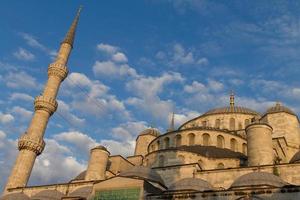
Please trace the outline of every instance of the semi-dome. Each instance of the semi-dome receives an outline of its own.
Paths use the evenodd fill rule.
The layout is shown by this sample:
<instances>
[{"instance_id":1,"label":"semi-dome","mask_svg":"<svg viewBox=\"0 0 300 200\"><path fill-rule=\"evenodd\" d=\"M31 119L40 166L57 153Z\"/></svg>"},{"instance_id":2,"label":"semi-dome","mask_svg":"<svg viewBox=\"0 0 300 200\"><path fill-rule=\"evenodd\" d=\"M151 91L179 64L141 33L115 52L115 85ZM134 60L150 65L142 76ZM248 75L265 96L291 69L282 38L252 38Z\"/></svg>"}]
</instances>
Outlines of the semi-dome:
<instances>
[{"instance_id":1,"label":"semi-dome","mask_svg":"<svg viewBox=\"0 0 300 200\"><path fill-rule=\"evenodd\" d=\"M137 178L148 180L154 182L156 182L162 185L164 185L164 182L160 175L155 171L148 167L142 166L135 166L125 171L121 171L120 176L124 177Z\"/></svg>"},{"instance_id":2,"label":"semi-dome","mask_svg":"<svg viewBox=\"0 0 300 200\"><path fill-rule=\"evenodd\" d=\"M38 193L31 197L32 200L41 200L39 199L46 200L60 200L64 195L64 194L56 190L46 190L42 191Z\"/></svg>"},{"instance_id":3,"label":"semi-dome","mask_svg":"<svg viewBox=\"0 0 300 200\"><path fill-rule=\"evenodd\" d=\"M241 187L258 186L265 186L282 187L288 184L281 179L280 177L276 176L273 174L265 172L253 172L241 176L234 181L231 186L231 188Z\"/></svg>"},{"instance_id":4,"label":"semi-dome","mask_svg":"<svg viewBox=\"0 0 300 200\"><path fill-rule=\"evenodd\" d=\"M139 136L142 135L150 135L148 134L155 136L156 137L160 135L160 131L159 133L158 129L154 128L148 128L144 130L145 131L140 132Z\"/></svg>"},{"instance_id":5,"label":"semi-dome","mask_svg":"<svg viewBox=\"0 0 300 200\"><path fill-rule=\"evenodd\" d=\"M243 114L256 115L260 115L259 113L255 111L245 107L235 106L228 106L226 107L216 108L208 111L201 116L205 116L207 115L224 114L229 114L234 113Z\"/></svg>"},{"instance_id":6,"label":"semi-dome","mask_svg":"<svg viewBox=\"0 0 300 200\"><path fill-rule=\"evenodd\" d=\"M299 163L300 161L300 151L299 151L291 158L290 163Z\"/></svg>"},{"instance_id":7,"label":"semi-dome","mask_svg":"<svg viewBox=\"0 0 300 200\"><path fill-rule=\"evenodd\" d=\"M26 195L23 193L10 193L12 194L8 194L4 196L0 197L0 200L30 200L30 198Z\"/></svg>"},{"instance_id":8,"label":"semi-dome","mask_svg":"<svg viewBox=\"0 0 300 200\"><path fill-rule=\"evenodd\" d=\"M204 191L213 190L213 188L211 184L204 180L199 178L184 178L172 184L168 189L169 190L175 191L176 190L189 190L200 191Z\"/></svg>"},{"instance_id":9,"label":"semi-dome","mask_svg":"<svg viewBox=\"0 0 300 200\"><path fill-rule=\"evenodd\" d=\"M268 114L283 112L293 115L296 115L291 109L285 106L278 102L276 104L268 109L267 110L265 114L265 115Z\"/></svg>"},{"instance_id":10,"label":"semi-dome","mask_svg":"<svg viewBox=\"0 0 300 200\"><path fill-rule=\"evenodd\" d=\"M93 188L93 186L84 186L86 187L82 187L75 190L68 195L70 197L76 197L85 198L85 199L89 197L92 192Z\"/></svg>"}]
</instances>

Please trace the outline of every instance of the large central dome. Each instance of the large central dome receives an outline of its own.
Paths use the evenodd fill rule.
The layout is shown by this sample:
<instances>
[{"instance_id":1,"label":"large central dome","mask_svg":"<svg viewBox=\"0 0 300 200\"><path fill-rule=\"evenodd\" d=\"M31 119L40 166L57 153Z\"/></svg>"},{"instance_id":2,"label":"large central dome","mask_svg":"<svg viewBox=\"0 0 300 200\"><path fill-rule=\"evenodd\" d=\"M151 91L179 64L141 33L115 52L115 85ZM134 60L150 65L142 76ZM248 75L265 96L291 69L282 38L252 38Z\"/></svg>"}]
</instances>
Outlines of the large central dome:
<instances>
[{"instance_id":1,"label":"large central dome","mask_svg":"<svg viewBox=\"0 0 300 200\"><path fill-rule=\"evenodd\" d=\"M216 108L208 111L201 116L210 115L219 114L234 113L247 114L256 115L260 115L259 113L255 111L248 108L237 106L228 106L226 107Z\"/></svg>"}]
</instances>

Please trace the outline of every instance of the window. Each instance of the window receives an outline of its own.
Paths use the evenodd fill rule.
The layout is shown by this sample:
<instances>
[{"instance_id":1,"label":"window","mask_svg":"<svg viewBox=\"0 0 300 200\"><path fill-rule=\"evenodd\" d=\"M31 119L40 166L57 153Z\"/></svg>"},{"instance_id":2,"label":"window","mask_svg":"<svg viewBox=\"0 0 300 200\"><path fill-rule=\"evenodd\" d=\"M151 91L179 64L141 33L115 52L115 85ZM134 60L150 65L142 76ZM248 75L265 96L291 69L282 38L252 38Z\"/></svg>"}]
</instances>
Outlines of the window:
<instances>
[{"instance_id":1,"label":"window","mask_svg":"<svg viewBox=\"0 0 300 200\"><path fill-rule=\"evenodd\" d=\"M163 155L160 155L159 158L159 164L158 162L159 167L163 167L165 163L165 159Z\"/></svg>"},{"instance_id":2,"label":"window","mask_svg":"<svg viewBox=\"0 0 300 200\"><path fill-rule=\"evenodd\" d=\"M224 169L224 164L223 163L219 163L217 166L217 169Z\"/></svg>"},{"instance_id":3,"label":"window","mask_svg":"<svg viewBox=\"0 0 300 200\"><path fill-rule=\"evenodd\" d=\"M248 126L250 124L250 120L249 119L245 119L245 129L247 125Z\"/></svg>"},{"instance_id":4,"label":"window","mask_svg":"<svg viewBox=\"0 0 300 200\"><path fill-rule=\"evenodd\" d=\"M157 141L156 150L158 150L160 149L160 141L159 140Z\"/></svg>"},{"instance_id":5,"label":"window","mask_svg":"<svg viewBox=\"0 0 300 200\"><path fill-rule=\"evenodd\" d=\"M234 118L230 118L229 129L231 130L235 130L235 119Z\"/></svg>"},{"instance_id":6,"label":"window","mask_svg":"<svg viewBox=\"0 0 300 200\"><path fill-rule=\"evenodd\" d=\"M224 148L224 137L222 135L218 135L217 138L217 147L220 148Z\"/></svg>"},{"instance_id":7,"label":"window","mask_svg":"<svg viewBox=\"0 0 300 200\"><path fill-rule=\"evenodd\" d=\"M220 123L221 125L220 120L221 119L216 119L215 124L215 128L219 128L218 129L220 128Z\"/></svg>"},{"instance_id":8,"label":"window","mask_svg":"<svg viewBox=\"0 0 300 200\"><path fill-rule=\"evenodd\" d=\"M204 146L209 146L210 144L210 135L206 133L202 135L203 143Z\"/></svg>"},{"instance_id":9,"label":"window","mask_svg":"<svg viewBox=\"0 0 300 200\"><path fill-rule=\"evenodd\" d=\"M195 134L194 133L190 133L188 136L188 144L191 146L195 144Z\"/></svg>"},{"instance_id":10,"label":"window","mask_svg":"<svg viewBox=\"0 0 300 200\"><path fill-rule=\"evenodd\" d=\"M242 123L239 122L238 127L239 130L244 129L242 127Z\"/></svg>"},{"instance_id":11,"label":"window","mask_svg":"<svg viewBox=\"0 0 300 200\"><path fill-rule=\"evenodd\" d=\"M169 137L166 137L164 140L164 148L167 149L170 147L170 141Z\"/></svg>"},{"instance_id":12,"label":"window","mask_svg":"<svg viewBox=\"0 0 300 200\"><path fill-rule=\"evenodd\" d=\"M176 135L175 140L176 147L181 146L181 135Z\"/></svg>"},{"instance_id":13,"label":"window","mask_svg":"<svg viewBox=\"0 0 300 200\"><path fill-rule=\"evenodd\" d=\"M202 125L203 127L207 127L207 121L202 121Z\"/></svg>"},{"instance_id":14,"label":"window","mask_svg":"<svg viewBox=\"0 0 300 200\"><path fill-rule=\"evenodd\" d=\"M247 144L243 143L242 146L242 151L246 156L247 154Z\"/></svg>"},{"instance_id":15,"label":"window","mask_svg":"<svg viewBox=\"0 0 300 200\"><path fill-rule=\"evenodd\" d=\"M230 141L230 146L232 151L237 151L237 143L236 139L232 138Z\"/></svg>"}]
</instances>

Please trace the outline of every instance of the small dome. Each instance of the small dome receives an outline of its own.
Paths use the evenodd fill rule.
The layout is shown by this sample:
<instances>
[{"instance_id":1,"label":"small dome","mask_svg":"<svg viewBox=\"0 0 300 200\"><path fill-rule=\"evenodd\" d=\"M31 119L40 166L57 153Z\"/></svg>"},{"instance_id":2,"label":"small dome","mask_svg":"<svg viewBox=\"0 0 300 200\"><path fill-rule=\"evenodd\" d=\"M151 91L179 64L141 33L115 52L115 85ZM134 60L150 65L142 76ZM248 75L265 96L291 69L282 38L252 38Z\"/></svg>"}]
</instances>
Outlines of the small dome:
<instances>
[{"instance_id":1,"label":"small dome","mask_svg":"<svg viewBox=\"0 0 300 200\"><path fill-rule=\"evenodd\" d=\"M46 190L42 191L38 193L31 197L31 199L36 200L34 199L50 200L60 200L64 195L64 194L56 190Z\"/></svg>"},{"instance_id":2,"label":"small dome","mask_svg":"<svg viewBox=\"0 0 300 200\"><path fill-rule=\"evenodd\" d=\"M75 197L88 198L91 193L92 193L93 187L94 186L85 186L87 187L82 187L75 190L68 195L68 196L73 197Z\"/></svg>"},{"instance_id":3,"label":"small dome","mask_svg":"<svg viewBox=\"0 0 300 200\"><path fill-rule=\"evenodd\" d=\"M139 178L155 182L159 183L162 185L164 185L164 182L160 175L155 171L150 168L142 166L135 166L125 171L121 171L120 176L124 177Z\"/></svg>"},{"instance_id":4,"label":"small dome","mask_svg":"<svg viewBox=\"0 0 300 200\"><path fill-rule=\"evenodd\" d=\"M139 136L142 135L148 135L148 134L152 135L156 137L160 135L160 133L157 129L153 128L149 128L145 130L141 132L140 132Z\"/></svg>"},{"instance_id":5,"label":"small dome","mask_svg":"<svg viewBox=\"0 0 300 200\"><path fill-rule=\"evenodd\" d=\"M256 115L260 115L259 113L255 111L248 108L237 106L227 106L229 107L225 107L213 109L208 111L202 115L202 116L218 114L225 114L236 113L245 114Z\"/></svg>"},{"instance_id":6,"label":"small dome","mask_svg":"<svg viewBox=\"0 0 300 200\"><path fill-rule=\"evenodd\" d=\"M99 149L109 152L106 147L102 146L103 145L99 145L95 147L90 150Z\"/></svg>"},{"instance_id":7,"label":"small dome","mask_svg":"<svg viewBox=\"0 0 300 200\"><path fill-rule=\"evenodd\" d=\"M282 105L282 104L278 102L278 103L275 104L275 106L269 108L264 115L269 114L283 112L293 115L296 115L291 109L287 107Z\"/></svg>"},{"instance_id":8,"label":"small dome","mask_svg":"<svg viewBox=\"0 0 300 200\"><path fill-rule=\"evenodd\" d=\"M10 193L12 194L8 194L4 196L0 197L0 200L30 200L30 198L26 195L23 193Z\"/></svg>"},{"instance_id":9,"label":"small dome","mask_svg":"<svg viewBox=\"0 0 300 200\"><path fill-rule=\"evenodd\" d=\"M300 151L299 151L291 158L290 163L299 163L300 161Z\"/></svg>"},{"instance_id":10,"label":"small dome","mask_svg":"<svg viewBox=\"0 0 300 200\"><path fill-rule=\"evenodd\" d=\"M267 186L282 187L288 184L281 179L281 178L270 173L264 172L253 172L241 176L235 180L231 186L231 188L239 187L258 186Z\"/></svg>"},{"instance_id":11,"label":"small dome","mask_svg":"<svg viewBox=\"0 0 300 200\"><path fill-rule=\"evenodd\" d=\"M184 178L172 184L168 189L169 190L190 190L201 191L205 191L212 190L213 188L211 184L206 181L202 179L196 178Z\"/></svg>"}]
</instances>

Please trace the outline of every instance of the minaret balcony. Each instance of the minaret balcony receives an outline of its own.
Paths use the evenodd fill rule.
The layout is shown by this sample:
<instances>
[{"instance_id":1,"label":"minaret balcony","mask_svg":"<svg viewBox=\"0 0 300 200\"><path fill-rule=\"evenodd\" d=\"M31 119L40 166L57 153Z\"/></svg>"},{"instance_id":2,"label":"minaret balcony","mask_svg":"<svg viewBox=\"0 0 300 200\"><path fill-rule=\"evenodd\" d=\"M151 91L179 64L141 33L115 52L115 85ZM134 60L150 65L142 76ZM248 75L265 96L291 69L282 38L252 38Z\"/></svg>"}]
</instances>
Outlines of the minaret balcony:
<instances>
[{"instance_id":1,"label":"minaret balcony","mask_svg":"<svg viewBox=\"0 0 300 200\"><path fill-rule=\"evenodd\" d=\"M40 155L44 149L45 145L45 142L42 140L35 138L31 137L26 133L19 138L18 145L18 149L20 150L24 149L35 152L38 155Z\"/></svg>"},{"instance_id":2,"label":"minaret balcony","mask_svg":"<svg viewBox=\"0 0 300 200\"><path fill-rule=\"evenodd\" d=\"M52 98L44 96L37 96L35 99L34 103L35 111L39 110L43 110L47 112L51 115L55 112L58 106L58 104L56 100Z\"/></svg>"},{"instance_id":3,"label":"minaret balcony","mask_svg":"<svg viewBox=\"0 0 300 200\"><path fill-rule=\"evenodd\" d=\"M67 76L68 74L68 68L66 66L59 63L51 63L48 68L48 74L49 78L51 76L56 76L60 78L62 82Z\"/></svg>"}]
</instances>

